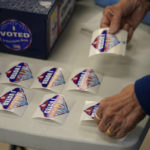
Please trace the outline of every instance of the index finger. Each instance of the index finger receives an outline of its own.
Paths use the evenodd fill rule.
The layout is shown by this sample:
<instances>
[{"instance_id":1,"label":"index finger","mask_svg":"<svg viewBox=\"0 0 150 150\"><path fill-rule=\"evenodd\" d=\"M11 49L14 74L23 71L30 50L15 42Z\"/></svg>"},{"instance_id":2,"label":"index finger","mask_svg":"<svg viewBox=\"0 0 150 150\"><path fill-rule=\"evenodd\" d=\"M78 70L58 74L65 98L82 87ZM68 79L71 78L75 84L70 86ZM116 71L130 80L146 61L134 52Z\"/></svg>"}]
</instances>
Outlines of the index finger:
<instances>
[{"instance_id":1,"label":"index finger","mask_svg":"<svg viewBox=\"0 0 150 150\"><path fill-rule=\"evenodd\" d=\"M101 21L100 27L103 28L109 27L110 25L110 20L108 16L106 15L104 15Z\"/></svg>"}]
</instances>

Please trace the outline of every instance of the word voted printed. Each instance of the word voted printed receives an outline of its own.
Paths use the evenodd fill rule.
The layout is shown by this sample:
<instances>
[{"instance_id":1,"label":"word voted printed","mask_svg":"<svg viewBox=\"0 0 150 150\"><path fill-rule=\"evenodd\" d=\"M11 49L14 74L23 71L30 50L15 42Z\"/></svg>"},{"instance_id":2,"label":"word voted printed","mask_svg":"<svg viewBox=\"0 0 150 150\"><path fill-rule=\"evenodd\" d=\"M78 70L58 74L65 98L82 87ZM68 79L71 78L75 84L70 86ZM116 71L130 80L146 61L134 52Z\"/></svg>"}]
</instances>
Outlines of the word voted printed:
<instances>
[{"instance_id":1,"label":"word voted printed","mask_svg":"<svg viewBox=\"0 0 150 150\"><path fill-rule=\"evenodd\" d=\"M30 34L29 33L15 32L10 32L0 31L0 35L3 37L14 37L25 38L29 38L30 36Z\"/></svg>"}]
</instances>

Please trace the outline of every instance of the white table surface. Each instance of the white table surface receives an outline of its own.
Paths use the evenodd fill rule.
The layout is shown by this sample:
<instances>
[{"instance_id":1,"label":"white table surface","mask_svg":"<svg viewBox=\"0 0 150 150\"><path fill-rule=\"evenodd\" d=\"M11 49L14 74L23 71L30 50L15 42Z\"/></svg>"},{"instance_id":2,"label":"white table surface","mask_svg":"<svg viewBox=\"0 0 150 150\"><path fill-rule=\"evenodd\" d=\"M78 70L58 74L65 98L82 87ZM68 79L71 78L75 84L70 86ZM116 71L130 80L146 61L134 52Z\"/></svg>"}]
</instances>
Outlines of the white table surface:
<instances>
[{"instance_id":1,"label":"white table surface","mask_svg":"<svg viewBox=\"0 0 150 150\"><path fill-rule=\"evenodd\" d=\"M150 73L150 27L141 24L135 33L133 38L127 48L127 52L125 57L111 56L99 56L88 58L90 38L90 35L85 32L81 32L81 24L85 22L90 18L93 17L99 13L102 13L102 9L97 6L95 6L93 0L83 0L77 3L75 11L69 23L56 44L48 60L45 61L41 60L23 57L0 53L0 61L1 67L0 71L3 71L6 65L16 60L24 61L34 64L36 71L45 66L57 64L58 65L70 68L70 72L75 68L82 66L89 66L99 71L104 72L104 77L103 82L97 95L82 94L77 92L72 92L64 91L63 94L75 102L74 106L70 114L64 124L60 125L50 121L45 121L37 119L32 119L32 115L41 100L40 98L46 93L35 90L34 91L30 90L33 94L33 98L28 108L23 117L18 117L14 115L0 112L0 141L23 146L44 150L56 150L60 149L65 150L115 150L137 150L146 134L149 127L149 118L147 117L141 122L138 125L125 139L119 140L105 136L104 134L99 132L95 124L80 124L80 117L83 105L85 100L93 100L97 97L101 96L104 97L112 95L120 91L123 86L130 82L134 82L138 78ZM0 90L1 91L6 85L1 85Z\"/></svg>"}]
</instances>

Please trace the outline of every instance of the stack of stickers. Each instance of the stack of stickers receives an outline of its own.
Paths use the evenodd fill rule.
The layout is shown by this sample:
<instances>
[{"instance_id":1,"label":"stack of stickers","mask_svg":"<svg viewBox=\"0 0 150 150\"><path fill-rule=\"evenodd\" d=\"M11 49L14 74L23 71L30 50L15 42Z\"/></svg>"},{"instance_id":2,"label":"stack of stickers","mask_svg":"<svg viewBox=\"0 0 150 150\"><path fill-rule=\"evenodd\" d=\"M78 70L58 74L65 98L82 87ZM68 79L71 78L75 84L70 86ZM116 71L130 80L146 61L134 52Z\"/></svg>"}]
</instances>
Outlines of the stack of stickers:
<instances>
[{"instance_id":1,"label":"stack of stickers","mask_svg":"<svg viewBox=\"0 0 150 150\"><path fill-rule=\"evenodd\" d=\"M29 91L20 87L20 86L29 88L31 84L32 79L33 81L33 76L29 65L27 63L23 62L15 62L8 66L8 67L6 71L2 74L1 78L0 83L10 83L16 86L5 88L4 91L1 93L0 98L0 110L9 111L7 112L12 112L20 116L22 116L27 108L27 107L32 96L32 93Z\"/></svg>"},{"instance_id":2,"label":"stack of stickers","mask_svg":"<svg viewBox=\"0 0 150 150\"><path fill-rule=\"evenodd\" d=\"M88 68L81 68L77 69L69 76L68 71L59 67L51 66L42 68L39 72L34 78L33 74L37 74L33 70L34 66L25 62L14 62L9 65L5 72L1 75L0 83L10 84L11 86L3 91L0 97L0 109L5 111L12 112L20 116L22 116L27 108L31 99L31 95L33 95L32 91L27 90L26 88L30 88L48 90L57 93L56 95L52 94L45 95L42 99L33 116L33 118L41 118L53 120L59 123L61 123L65 120L69 113L73 105L73 101L64 96L59 94L64 90L74 90L93 93L97 92L101 84L102 80L102 74L96 72L92 69Z\"/></svg>"},{"instance_id":3,"label":"stack of stickers","mask_svg":"<svg viewBox=\"0 0 150 150\"><path fill-rule=\"evenodd\" d=\"M32 65L25 62L15 62L8 66L7 70L2 74L1 78L0 83L4 83L16 85L17 87L6 88L1 94L0 99L0 110L16 113L15 114L22 116L28 105L31 98L32 93L27 90L21 87L27 88L31 88L47 90L57 93L56 95L52 94L45 95L42 99L33 116L33 118L41 118L53 120L57 122L62 123L68 115L74 103L66 97L60 94L64 90L73 90L92 93L95 94L97 93L102 82L103 77L101 73L99 73L94 70L90 68L79 68L74 70L70 77L68 71L59 67L51 66L43 68L38 72L34 78L32 71L33 69ZM110 34L108 29L99 29L94 32L92 38L90 51L89 56L97 55L106 53L109 54L125 55L126 44L127 38L127 32L122 30L114 35ZM99 102L95 101L86 101L84 106L83 113L81 116L81 120L93 120L95 112L96 112L99 106Z\"/></svg>"},{"instance_id":4,"label":"stack of stickers","mask_svg":"<svg viewBox=\"0 0 150 150\"><path fill-rule=\"evenodd\" d=\"M27 87L28 89L31 85L33 78L33 77L30 67L27 63L23 62L16 62L12 63L12 64L8 66L8 68L4 74L3 73L0 81L0 83L9 83L22 86L23 87Z\"/></svg>"},{"instance_id":5,"label":"stack of stickers","mask_svg":"<svg viewBox=\"0 0 150 150\"><path fill-rule=\"evenodd\" d=\"M32 95L28 90L25 90L25 93L24 90L21 88L16 88L11 87L4 89L5 90L1 93L0 100L0 110L2 110L15 113L17 115L22 116L27 108L28 105L28 100L29 100L31 99ZM28 98L28 99L27 101L27 96Z\"/></svg>"},{"instance_id":6,"label":"stack of stickers","mask_svg":"<svg viewBox=\"0 0 150 150\"><path fill-rule=\"evenodd\" d=\"M68 82L68 84L67 89L70 90L74 90L88 92L95 94L97 93L103 78L101 73L98 73L94 71L95 70L88 68L84 69L82 68L78 68L80 69L76 69L71 76Z\"/></svg>"},{"instance_id":7,"label":"stack of stickers","mask_svg":"<svg viewBox=\"0 0 150 150\"><path fill-rule=\"evenodd\" d=\"M120 55L124 56L126 51L127 32L125 30L121 30L117 33L114 35L109 33L109 29L107 28L101 28L103 29L99 29L94 32L93 33L91 41L91 45L90 49L89 56L92 56L102 54L113 54Z\"/></svg>"},{"instance_id":8,"label":"stack of stickers","mask_svg":"<svg viewBox=\"0 0 150 150\"><path fill-rule=\"evenodd\" d=\"M96 100L92 101L87 101L89 100L85 101L85 102L81 116L80 120L83 122L88 121L93 121L95 114L97 111L99 107L100 101L103 99L101 98L93 98Z\"/></svg>"},{"instance_id":9,"label":"stack of stickers","mask_svg":"<svg viewBox=\"0 0 150 150\"><path fill-rule=\"evenodd\" d=\"M63 89L66 83L66 79L68 76L67 72L64 69L55 67L46 67L42 69L38 74L35 79L33 84L32 84L31 88L38 88L50 90L57 93L60 93Z\"/></svg>"},{"instance_id":10,"label":"stack of stickers","mask_svg":"<svg viewBox=\"0 0 150 150\"><path fill-rule=\"evenodd\" d=\"M48 94L43 97L41 102L37 108L33 116L33 118L42 118L52 120L59 123L63 123L64 121L67 117L72 107L74 102L70 100L68 100L68 98L64 96L59 94L57 95Z\"/></svg>"}]
</instances>

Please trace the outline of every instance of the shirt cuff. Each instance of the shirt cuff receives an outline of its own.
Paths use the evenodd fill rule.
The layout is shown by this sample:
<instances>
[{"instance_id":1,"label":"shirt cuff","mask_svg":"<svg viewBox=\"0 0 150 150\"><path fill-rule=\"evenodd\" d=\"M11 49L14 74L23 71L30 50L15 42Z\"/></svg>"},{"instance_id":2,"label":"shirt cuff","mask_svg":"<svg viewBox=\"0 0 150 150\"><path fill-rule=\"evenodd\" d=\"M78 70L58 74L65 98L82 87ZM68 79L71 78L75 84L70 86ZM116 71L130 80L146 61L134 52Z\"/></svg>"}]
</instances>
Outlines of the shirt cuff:
<instances>
[{"instance_id":1,"label":"shirt cuff","mask_svg":"<svg viewBox=\"0 0 150 150\"><path fill-rule=\"evenodd\" d=\"M143 110L146 114L150 115L150 75L146 76L140 79L135 82L135 93L137 97L138 101L141 106Z\"/></svg>"}]
</instances>

